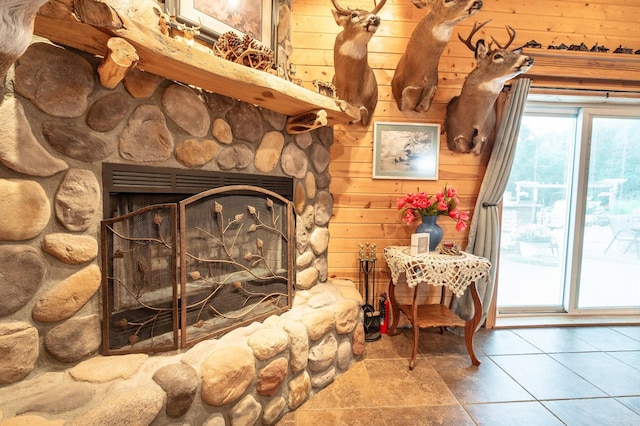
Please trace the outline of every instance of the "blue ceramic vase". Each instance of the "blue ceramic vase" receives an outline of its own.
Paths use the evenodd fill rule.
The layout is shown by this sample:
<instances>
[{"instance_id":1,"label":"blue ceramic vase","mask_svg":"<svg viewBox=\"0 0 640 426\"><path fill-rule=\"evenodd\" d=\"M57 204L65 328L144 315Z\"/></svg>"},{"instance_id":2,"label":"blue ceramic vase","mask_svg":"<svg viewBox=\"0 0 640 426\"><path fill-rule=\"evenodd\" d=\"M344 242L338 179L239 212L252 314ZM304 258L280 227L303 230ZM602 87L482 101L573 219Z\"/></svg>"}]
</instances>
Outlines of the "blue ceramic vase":
<instances>
[{"instance_id":1,"label":"blue ceramic vase","mask_svg":"<svg viewBox=\"0 0 640 426\"><path fill-rule=\"evenodd\" d=\"M429 240L429 251L433 252L440 243L443 237L443 231L441 227L437 224L437 220L439 216L426 216L422 215L422 222L416 229L415 233L427 233L430 235Z\"/></svg>"}]
</instances>

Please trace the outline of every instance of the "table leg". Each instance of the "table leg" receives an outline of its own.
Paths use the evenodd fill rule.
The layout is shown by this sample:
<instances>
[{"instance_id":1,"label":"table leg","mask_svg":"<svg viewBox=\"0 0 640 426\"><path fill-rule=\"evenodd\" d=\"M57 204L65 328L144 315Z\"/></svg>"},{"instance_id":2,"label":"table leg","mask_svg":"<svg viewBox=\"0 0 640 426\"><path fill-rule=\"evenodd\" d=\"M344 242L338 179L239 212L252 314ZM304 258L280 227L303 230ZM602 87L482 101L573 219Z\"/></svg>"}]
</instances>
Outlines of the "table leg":
<instances>
[{"instance_id":1,"label":"table leg","mask_svg":"<svg viewBox=\"0 0 640 426\"><path fill-rule=\"evenodd\" d=\"M419 334L418 311L417 298L418 290L418 286L416 285L413 290L412 311L411 320L413 335L413 343L412 354L409 369L413 370L417 353Z\"/></svg>"},{"instance_id":2,"label":"table leg","mask_svg":"<svg viewBox=\"0 0 640 426\"><path fill-rule=\"evenodd\" d=\"M390 279L388 291L389 291L389 296L391 307L392 322L390 328L388 328L387 334L391 336L395 334L398 323L400 311L399 306L395 294L395 286L392 279Z\"/></svg>"},{"instance_id":3,"label":"table leg","mask_svg":"<svg viewBox=\"0 0 640 426\"><path fill-rule=\"evenodd\" d=\"M480 322L482 315L482 303L478 294L475 282L472 282L469 288L471 294L474 310L473 318L466 322L465 329L465 341L467 350L474 366L479 366L481 362L477 358L474 353L473 342L474 335L477 327Z\"/></svg>"}]
</instances>

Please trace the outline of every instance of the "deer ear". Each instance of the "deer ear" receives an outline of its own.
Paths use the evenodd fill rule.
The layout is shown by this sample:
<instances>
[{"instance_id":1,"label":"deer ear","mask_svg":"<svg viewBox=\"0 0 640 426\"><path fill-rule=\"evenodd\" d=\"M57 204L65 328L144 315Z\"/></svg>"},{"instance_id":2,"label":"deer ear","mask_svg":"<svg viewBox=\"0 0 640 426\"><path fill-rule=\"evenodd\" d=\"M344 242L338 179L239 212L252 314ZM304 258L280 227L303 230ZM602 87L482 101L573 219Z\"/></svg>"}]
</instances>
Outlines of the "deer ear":
<instances>
[{"instance_id":1,"label":"deer ear","mask_svg":"<svg viewBox=\"0 0 640 426\"><path fill-rule=\"evenodd\" d=\"M480 39L476 44L475 56L476 60L482 59L482 58L486 57L487 53L488 53L489 49L486 45L484 39Z\"/></svg>"},{"instance_id":2,"label":"deer ear","mask_svg":"<svg viewBox=\"0 0 640 426\"><path fill-rule=\"evenodd\" d=\"M332 13L337 24L337 25L342 26L344 26L345 20L348 19L348 16L341 14L338 11L334 9L331 9Z\"/></svg>"}]
</instances>

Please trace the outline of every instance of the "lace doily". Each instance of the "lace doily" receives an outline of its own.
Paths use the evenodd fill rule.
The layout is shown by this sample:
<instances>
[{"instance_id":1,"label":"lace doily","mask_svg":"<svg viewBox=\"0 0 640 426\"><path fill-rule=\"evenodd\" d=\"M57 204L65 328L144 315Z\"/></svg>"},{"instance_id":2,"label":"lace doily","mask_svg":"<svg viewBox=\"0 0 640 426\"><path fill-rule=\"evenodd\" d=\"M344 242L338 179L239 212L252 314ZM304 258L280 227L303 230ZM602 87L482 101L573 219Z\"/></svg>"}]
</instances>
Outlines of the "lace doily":
<instances>
[{"instance_id":1,"label":"lace doily","mask_svg":"<svg viewBox=\"0 0 640 426\"><path fill-rule=\"evenodd\" d=\"M423 283L435 286L446 286L459 298L470 284L488 275L491 265L488 260L463 251L457 256L446 255L432 252L424 255L410 256L410 247L404 246L389 246L384 249L384 257L391 271L393 283L397 283L401 274L405 273L407 285L411 288Z\"/></svg>"}]
</instances>

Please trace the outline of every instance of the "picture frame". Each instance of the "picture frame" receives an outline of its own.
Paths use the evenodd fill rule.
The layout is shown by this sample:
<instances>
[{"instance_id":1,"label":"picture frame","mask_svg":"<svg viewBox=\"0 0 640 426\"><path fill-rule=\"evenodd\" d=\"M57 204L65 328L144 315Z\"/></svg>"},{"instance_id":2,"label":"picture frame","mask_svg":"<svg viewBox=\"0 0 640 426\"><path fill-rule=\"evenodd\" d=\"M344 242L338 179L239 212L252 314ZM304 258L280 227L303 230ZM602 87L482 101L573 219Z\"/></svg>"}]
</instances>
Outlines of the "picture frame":
<instances>
[{"instance_id":1,"label":"picture frame","mask_svg":"<svg viewBox=\"0 0 640 426\"><path fill-rule=\"evenodd\" d=\"M402 179L425 180L438 180L440 136L440 124L374 122L373 179Z\"/></svg>"},{"instance_id":2,"label":"picture frame","mask_svg":"<svg viewBox=\"0 0 640 426\"><path fill-rule=\"evenodd\" d=\"M230 31L234 32L243 38L246 33L265 46L275 51L277 16L274 0L167 0L165 4L166 11L180 23L193 27L201 25L199 38L203 39L208 42L215 43L220 35Z\"/></svg>"},{"instance_id":3,"label":"picture frame","mask_svg":"<svg viewBox=\"0 0 640 426\"><path fill-rule=\"evenodd\" d=\"M423 255L429 253L430 235L429 233L414 233L411 237L411 243L410 248L411 248L410 252L412 256Z\"/></svg>"}]
</instances>

